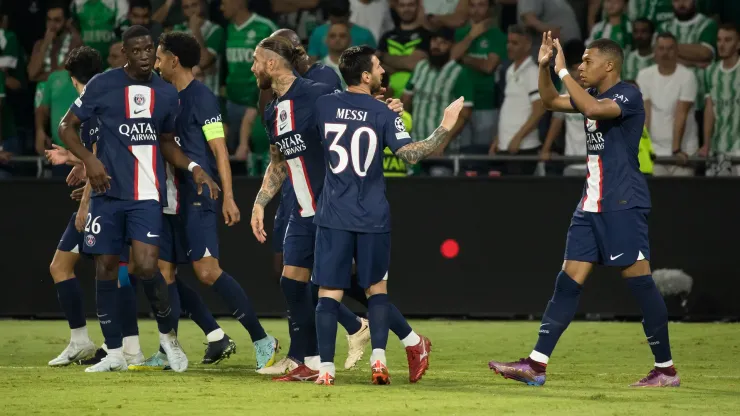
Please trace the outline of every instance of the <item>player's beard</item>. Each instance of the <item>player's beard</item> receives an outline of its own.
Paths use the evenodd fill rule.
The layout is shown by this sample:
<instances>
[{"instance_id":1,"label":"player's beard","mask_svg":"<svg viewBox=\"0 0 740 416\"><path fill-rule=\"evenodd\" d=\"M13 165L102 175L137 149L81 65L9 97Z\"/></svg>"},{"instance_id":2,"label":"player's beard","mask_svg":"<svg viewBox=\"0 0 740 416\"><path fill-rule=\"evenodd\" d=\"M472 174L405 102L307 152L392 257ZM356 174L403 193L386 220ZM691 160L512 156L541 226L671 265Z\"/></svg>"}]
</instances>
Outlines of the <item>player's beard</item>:
<instances>
[{"instance_id":1,"label":"player's beard","mask_svg":"<svg viewBox=\"0 0 740 416\"><path fill-rule=\"evenodd\" d=\"M379 76L378 78L374 77L373 76L370 86L370 91L373 96L380 94L382 86L382 80Z\"/></svg>"},{"instance_id":2,"label":"player's beard","mask_svg":"<svg viewBox=\"0 0 740 416\"><path fill-rule=\"evenodd\" d=\"M272 88L272 81L270 77L267 73L263 72L256 74L257 81L258 87L262 90L268 90Z\"/></svg>"},{"instance_id":3,"label":"player's beard","mask_svg":"<svg viewBox=\"0 0 740 416\"><path fill-rule=\"evenodd\" d=\"M429 59L430 64L434 67L438 69L445 65L449 60L450 55L449 52L448 53L434 54L430 54Z\"/></svg>"},{"instance_id":4,"label":"player's beard","mask_svg":"<svg viewBox=\"0 0 740 416\"><path fill-rule=\"evenodd\" d=\"M696 6L691 6L688 10L684 12L680 12L674 9L674 13L679 21L687 21L693 18L696 14Z\"/></svg>"}]
</instances>

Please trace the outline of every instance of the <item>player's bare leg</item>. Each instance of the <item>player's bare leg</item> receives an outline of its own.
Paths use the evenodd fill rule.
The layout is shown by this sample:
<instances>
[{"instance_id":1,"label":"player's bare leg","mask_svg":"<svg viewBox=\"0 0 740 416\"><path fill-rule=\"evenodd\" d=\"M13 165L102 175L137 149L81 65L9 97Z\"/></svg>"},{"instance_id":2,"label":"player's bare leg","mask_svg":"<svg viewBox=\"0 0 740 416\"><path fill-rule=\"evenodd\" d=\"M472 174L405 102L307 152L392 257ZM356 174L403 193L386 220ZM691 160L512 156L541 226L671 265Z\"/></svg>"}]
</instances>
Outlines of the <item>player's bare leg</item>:
<instances>
[{"instance_id":1,"label":"player's bare leg","mask_svg":"<svg viewBox=\"0 0 740 416\"><path fill-rule=\"evenodd\" d=\"M336 337L338 322L337 318L339 308L344 293L344 289L331 288L322 286L319 290L319 300L316 309L316 321L318 344L321 362L318 377L314 384L323 385L334 385L336 372L334 361L336 342Z\"/></svg>"},{"instance_id":2,"label":"player's bare leg","mask_svg":"<svg viewBox=\"0 0 740 416\"><path fill-rule=\"evenodd\" d=\"M385 352L387 343L389 329L388 325L389 305L387 290L387 280L382 280L366 289L366 294L368 298L368 317L370 324L372 351L370 362L372 374L372 383L380 385L390 384L390 376L388 370Z\"/></svg>"},{"instance_id":3,"label":"player's bare leg","mask_svg":"<svg viewBox=\"0 0 740 416\"><path fill-rule=\"evenodd\" d=\"M635 387L680 387L680 379L673 364L670 347L668 328L668 315L664 300L654 283L651 273L651 269L648 260L643 259L622 270L622 275L637 301L643 314L642 324L649 345L655 358L654 368L645 377L630 386Z\"/></svg>"},{"instance_id":4,"label":"player's bare leg","mask_svg":"<svg viewBox=\"0 0 740 416\"><path fill-rule=\"evenodd\" d=\"M106 356L98 363L85 369L86 372L98 372L121 371L127 370L127 365L123 355L121 325L117 300L118 282L118 271L119 255L96 255L95 259L96 277L96 298L97 314L108 350Z\"/></svg>"},{"instance_id":5,"label":"player's bare leg","mask_svg":"<svg viewBox=\"0 0 740 416\"><path fill-rule=\"evenodd\" d=\"M82 359L87 359L95 354L95 346L88 334L82 300L82 294L79 283L74 274L74 268L80 256L78 252L69 252L57 250L50 265L50 272L56 288L59 301L69 325L71 332L70 342L60 355L48 363L51 366L65 366Z\"/></svg>"},{"instance_id":6,"label":"player's bare leg","mask_svg":"<svg viewBox=\"0 0 740 416\"><path fill-rule=\"evenodd\" d=\"M188 366L188 360L177 339L176 329L179 316L174 315L170 304L167 283L162 275L158 273L158 267L159 247L154 245L132 240L132 258L134 262L133 274L140 278L145 293L155 314L160 335L160 344L166 353L170 367L177 372L184 372Z\"/></svg>"},{"instance_id":7,"label":"player's bare leg","mask_svg":"<svg viewBox=\"0 0 740 416\"><path fill-rule=\"evenodd\" d=\"M587 279L593 265L587 262L567 260L563 263L562 270L556 279L555 290L543 316L539 330L539 336L536 346L528 358L521 359L517 362L503 362L493 361L489 362L489 367L495 372L506 378L522 382L534 386L542 386L546 379L546 367L550 357L561 335L565 331L575 315L583 285Z\"/></svg>"},{"instance_id":8,"label":"player's bare leg","mask_svg":"<svg viewBox=\"0 0 740 416\"><path fill-rule=\"evenodd\" d=\"M247 329L254 344L257 362L256 366L258 370L262 368L271 366L274 362L275 356L279 348L278 340L265 332L256 315L246 294L238 282L220 268L218 259L208 256L193 262L193 268L198 279L203 283L213 288L222 298L231 310L236 319Z\"/></svg>"}]
</instances>

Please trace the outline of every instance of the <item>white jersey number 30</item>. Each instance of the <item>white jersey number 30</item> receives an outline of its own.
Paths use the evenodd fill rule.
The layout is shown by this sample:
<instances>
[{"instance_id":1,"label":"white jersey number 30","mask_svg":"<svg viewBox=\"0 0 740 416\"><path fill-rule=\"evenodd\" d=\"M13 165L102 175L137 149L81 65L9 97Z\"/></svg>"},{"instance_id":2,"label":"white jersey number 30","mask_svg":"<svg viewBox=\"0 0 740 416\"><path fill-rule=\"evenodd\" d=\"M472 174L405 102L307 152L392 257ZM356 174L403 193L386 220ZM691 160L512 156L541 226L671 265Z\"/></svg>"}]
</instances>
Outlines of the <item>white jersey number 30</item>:
<instances>
[{"instance_id":1,"label":"white jersey number 30","mask_svg":"<svg viewBox=\"0 0 740 416\"><path fill-rule=\"evenodd\" d=\"M325 123L325 131L328 140L330 133L335 133L334 139L328 149L337 154L339 160L336 166L331 166L331 161L329 164L332 172L336 174L340 173L346 169L351 158L352 165L355 172L358 176L362 177L366 176L377 150L378 142L378 138L375 131L367 127L361 127L355 131L350 140L350 146L349 153L345 148L338 144L339 141L347 129L347 124L331 123ZM364 134L368 138L367 153L364 162L360 165L360 144Z\"/></svg>"}]
</instances>

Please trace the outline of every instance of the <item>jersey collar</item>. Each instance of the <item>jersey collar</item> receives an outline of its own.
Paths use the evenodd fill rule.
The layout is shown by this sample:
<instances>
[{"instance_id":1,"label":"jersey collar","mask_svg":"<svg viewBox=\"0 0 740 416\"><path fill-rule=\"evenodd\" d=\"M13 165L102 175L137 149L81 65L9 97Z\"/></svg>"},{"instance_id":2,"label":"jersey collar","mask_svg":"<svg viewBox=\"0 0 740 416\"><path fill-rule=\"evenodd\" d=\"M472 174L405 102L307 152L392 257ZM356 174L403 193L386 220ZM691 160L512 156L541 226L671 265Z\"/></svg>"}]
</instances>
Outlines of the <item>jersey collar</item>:
<instances>
[{"instance_id":1,"label":"jersey collar","mask_svg":"<svg viewBox=\"0 0 740 416\"><path fill-rule=\"evenodd\" d=\"M238 26L235 25L236 30L239 31L240 31L245 28L255 19L256 15L256 13L252 12L250 16L245 22Z\"/></svg>"}]
</instances>

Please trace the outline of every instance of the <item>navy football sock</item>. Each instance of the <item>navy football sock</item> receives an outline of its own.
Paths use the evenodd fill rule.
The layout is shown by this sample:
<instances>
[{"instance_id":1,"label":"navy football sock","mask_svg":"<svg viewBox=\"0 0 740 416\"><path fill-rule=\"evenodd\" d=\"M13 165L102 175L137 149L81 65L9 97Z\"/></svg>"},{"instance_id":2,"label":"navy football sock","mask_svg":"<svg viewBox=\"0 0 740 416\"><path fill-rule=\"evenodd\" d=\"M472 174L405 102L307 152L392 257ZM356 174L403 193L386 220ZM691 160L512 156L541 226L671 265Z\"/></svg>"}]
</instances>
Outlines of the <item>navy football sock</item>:
<instances>
[{"instance_id":1,"label":"navy football sock","mask_svg":"<svg viewBox=\"0 0 740 416\"><path fill-rule=\"evenodd\" d=\"M628 286L635 297L639 305L643 315L643 320L642 322L645 334L655 359L655 364L664 364L668 366L672 365L672 359L669 340L668 325L668 315L666 306L663 298L656 286L651 275L646 275L627 279Z\"/></svg>"},{"instance_id":2,"label":"navy football sock","mask_svg":"<svg viewBox=\"0 0 740 416\"><path fill-rule=\"evenodd\" d=\"M199 294L188 285L184 283L182 279L176 279L178 293L181 304L181 309L187 313L191 320L196 323L206 336L220 327Z\"/></svg>"},{"instance_id":3,"label":"navy football sock","mask_svg":"<svg viewBox=\"0 0 740 416\"><path fill-rule=\"evenodd\" d=\"M171 306L169 302L169 292L166 281L160 272L157 272L153 278L149 279L140 279L144 291L155 314L155 318L158 325L158 329L161 334L167 334L174 330Z\"/></svg>"},{"instance_id":4,"label":"navy football sock","mask_svg":"<svg viewBox=\"0 0 740 416\"><path fill-rule=\"evenodd\" d=\"M320 358L322 363L334 363L337 328L337 316L340 303L333 299L328 297L321 297L316 308L315 317L319 352Z\"/></svg>"},{"instance_id":5,"label":"navy football sock","mask_svg":"<svg viewBox=\"0 0 740 416\"><path fill-rule=\"evenodd\" d=\"M128 274L128 270L126 265L120 263L118 277L119 275L118 304L119 316L121 323L121 329L123 337L135 336L139 335L137 319L138 309L135 287L131 284L136 280L132 276Z\"/></svg>"},{"instance_id":6,"label":"navy football sock","mask_svg":"<svg viewBox=\"0 0 740 416\"><path fill-rule=\"evenodd\" d=\"M122 348L122 337L120 321L118 318L118 307L117 303L118 291L118 280L96 280L96 296L97 314L105 341L107 348L112 349Z\"/></svg>"},{"instance_id":7,"label":"navy football sock","mask_svg":"<svg viewBox=\"0 0 740 416\"><path fill-rule=\"evenodd\" d=\"M580 295L582 291L582 286L576 282L562 270L557 277L553 296L549 302L542 319L539 331L539 337L535 347L534 351L540 354L536 358L531 356L535 361L546 364L556 345L560 337L573 319L577 309Z\"/></svg>"},{"instance_id":8,"label":"navy football sock","mask_svg":"<svg viewBox=\"0 0 740 416\"><path fill-rule=\"evenodd\" d=\"M78 278L73 278L54 284L57 291L58 300L68 322L70 329L75 329L85 327L86 323L81 289Z\"/></svg>"},{"instance_id":9,"label":"navy football sock","mask_svg":"<svg viewBox=\"0 0 740 416\"><path fill-rule=\"evenodd\" d=\"M177 334L178 331L179 324L179 320L181 313L181 303L176 282L171 283L173 284L168 284L168 294L171 310L171 316L173 328Z\"/></svg>"},{"instance_id":10,"label":"navy football sock","mask_svg":"<svg viewBox=\"0 0 740 416\"><path fill-rule=\"evenodd\" d=\"M408 323L406 319L401 313L395 306L395 305L389 302L388 309L389 329L401 340L405 339L412 331L412 329Z\"/></svg>"},{"instance_id":11,"label":"navy football sock","mask_svg":"<svg viewBox=\"0 0 740 416\"><path fill-rule=\"evenodd\" d=\"M313 314L313 310L311 300L308 283L298 281L282 276L280 280L280 286L287 304L290 341L290 347L287 355L297 362L302 363L305 357L310 335L309 334L313 327L309 328L306 321Z\"/></svg>"},{"instance_id":12,"label":"navy football sock","mask_svg":"<svg viewBox=\"0 0 740 416\"><path fill-rule=\"evenodd\" d=\"M248 331L253 342L263 339L267 336L252 307L249 299L240 285L229 275L224 271L214 283L212 287L222 298L233 312L231 313Z\"/></svg>"},{"instance_id":13,"label":"navy football sock","mask_svg":"<svg viewBox=\"0 0 740 416\"><path fill-rule=\"evenodd\" d=\"M350 288L345 290L345 294L351 298L355 300L361 304L366 308L368 307L368 302L367 297L365 291L359 284L357 280L356 274L351 277L351 284Z\"/></svg>"},{"instance_id":14,"label":"navy football sock","mask_svg":"<svg viewBox=\"0 0 740 416\"><path fill-rule=\"evenodd\" d=\"M368 297L368 315L371 337L371 343L373 350L378 349L385 350L387 345L389 326L389 302L387 294L377 294Z\"/></svg>"},{"instance_id":15,"label":"navy football sock","mask_svg":"<svg viewBox=\"0 0 740 416\"><path fill-rule=\"evenodd\" d=\"M341 326L346 330L349 335L352 335L356 333L361 329L362 325L359 317L343 304L341 304L338 313L338 321Z\"/></svg>"}]
</instances>

